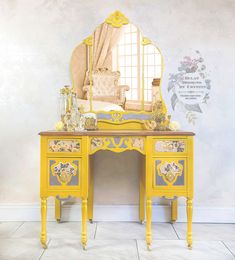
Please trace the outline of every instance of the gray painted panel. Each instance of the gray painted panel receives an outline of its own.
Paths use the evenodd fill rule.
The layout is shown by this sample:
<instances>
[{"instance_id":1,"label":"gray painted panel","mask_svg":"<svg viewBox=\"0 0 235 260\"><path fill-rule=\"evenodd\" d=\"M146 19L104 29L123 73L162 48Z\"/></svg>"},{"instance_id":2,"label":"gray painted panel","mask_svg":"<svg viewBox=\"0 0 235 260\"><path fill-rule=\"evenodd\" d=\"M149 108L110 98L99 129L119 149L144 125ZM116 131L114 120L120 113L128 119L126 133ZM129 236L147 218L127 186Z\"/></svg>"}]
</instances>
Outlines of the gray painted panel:
<instances>
[{"instance_id":1,"label":"gray painted panel","mask_svg":"<svg viewBox=\"0 0 235 260\"><path fill-rule=\"evenodd\" d=\"M79 185L79 162L78 160L74 160L73 162L76 166L77 164L77 171L75 176L72 176L71 180L70 181L67 185L68 186L75 186Z\"/></svg>"},{"instance_id":2,"label":"gray painted panel","mask_svg":"<svg viewBox=\"0 0 235 260\"><path fill-rule=\"evenodd\" d=\"M178 176L178 177L174 184L172 185L175 186L184 186L184 177L185 169L184 160L180 160L177 162L183 166L183 171L181 176Z\"/></svg>"},{"instance_id":3,"label":"gray painted panel","mask_svg":"<svg viewBox=\"0 0 235 260\"><path fill-rule=\"evenodd\" d=\"M54 163L56 163L56 161L54 160L49 160L49 172L50 176L49 180L50 180L49 182L50 186L61 186L61 184L57 179L57 177L52 175L52 171L51 168Z\"/></svg>"},{"instance_id":4,"label":"gray painted panel","mask_svg":"<svg viewBox=\"0 0 235 260\"><path fill-rule=\"evenodd\" d=\"M156 181L155 185L158 186L167 186L167 184L164 180L163 177L158 175L157 167L161 162L161 160L157 160L155 161L155 165L156 173L155 171L156 177Z\"/></svg>"}]
</instances>

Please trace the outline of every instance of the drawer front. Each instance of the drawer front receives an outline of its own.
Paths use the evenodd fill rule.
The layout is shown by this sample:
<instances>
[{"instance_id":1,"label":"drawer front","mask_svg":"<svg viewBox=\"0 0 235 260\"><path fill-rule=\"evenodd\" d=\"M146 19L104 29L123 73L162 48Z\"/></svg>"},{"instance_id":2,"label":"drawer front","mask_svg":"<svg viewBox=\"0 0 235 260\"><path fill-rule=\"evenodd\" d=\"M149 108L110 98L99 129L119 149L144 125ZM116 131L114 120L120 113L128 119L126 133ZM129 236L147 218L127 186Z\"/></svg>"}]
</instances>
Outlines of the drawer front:
<instances>
[{"instance_id":1,"label":"drawer front","mask_svg":"<svg viewBox=\"0 0 235 260\"><path fill-rule=\"evenodd\" d=\"M81 180L80 181L81 169L81 159L75 158L48 158L48 185L49 189L58 189L62 190L75 189L79 189Z\"/></svg>"},{"instance_id":2,"label":"drawer front","mask_svg":"<svg viewBox=\"0 0 235 260\"><path fill-rule=\"evenodd\" d=\"M185 139L155 139L153 142L153 153L162 153L160 154L167 153L176 153L180 154L188 152L187 151L187 140Z\"/></svg>"},{"instance_id":3,"label":"drawer front","mask_svg":"<svg viewBox=\"0 0 235 260\"><path fill-rule=\"evenodd\" d=\"M153 174L153 188L169 189L170 186L173 189L181 189L185 187L187 179L186 180L187 166L187 159L185 158L172 158L168 157L170 158L154 158L153 163L154 163L153 168L154 169Z\"/></svg>"},{"instance_id":4,"label":"drawer front","mask_svg":"<svg viewBox=\"0 0 235 260\"><path fill-rule=\"evenodd\" d=\"M61 139L57 138L59 139L48 139L48 144L47 149L48 153L52 153L53 154L58 153L56 154L68 153L68 154L72 153L81 154L82 151L81 142L82 144L81 139Z\"/></svg>"}]
</instances>

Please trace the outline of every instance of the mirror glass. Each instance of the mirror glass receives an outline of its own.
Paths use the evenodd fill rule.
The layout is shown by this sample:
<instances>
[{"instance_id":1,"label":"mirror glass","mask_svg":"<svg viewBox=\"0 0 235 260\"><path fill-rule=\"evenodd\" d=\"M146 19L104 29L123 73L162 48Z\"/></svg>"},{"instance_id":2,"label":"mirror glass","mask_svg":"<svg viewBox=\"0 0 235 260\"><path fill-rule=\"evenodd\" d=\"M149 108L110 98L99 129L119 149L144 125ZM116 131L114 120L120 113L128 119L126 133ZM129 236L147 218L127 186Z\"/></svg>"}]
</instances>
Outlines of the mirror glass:
<instances>
[{"instance_id":1,"label":"mirror glass","mask_svg":"<svg viewBox=\"0 0 235 260\"><path fill-rule=\"evenodd\" d=\"M114 26L107 20L97 27L92 35L83 41L73 52L71 62L71 68L73 83L73 87L76 92L79 99L79 104L82 105L85 111L152 111L154 95L154 88L158 89L161 82L163 63L162 56L159 49L147 38L145 38L139 28L127 20L124 24Z\"/></svg>"}]
</instances>

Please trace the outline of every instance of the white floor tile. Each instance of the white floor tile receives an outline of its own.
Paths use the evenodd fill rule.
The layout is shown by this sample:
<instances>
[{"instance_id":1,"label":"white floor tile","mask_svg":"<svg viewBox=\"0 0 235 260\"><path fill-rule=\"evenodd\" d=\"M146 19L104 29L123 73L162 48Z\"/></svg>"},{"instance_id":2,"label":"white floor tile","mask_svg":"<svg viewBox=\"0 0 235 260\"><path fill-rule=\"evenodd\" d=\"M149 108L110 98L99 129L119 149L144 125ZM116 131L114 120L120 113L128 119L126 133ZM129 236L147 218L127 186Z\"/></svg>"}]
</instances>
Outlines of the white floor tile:
<instances>
[{"instance_id":1,"label":"white floor tile","mask_svg":"<svg viewBox=\"0 0 235 260\"><path fill-rule=\"evenodd\" d=\"M48 239L53 238L64 238L64 239L68 238L68 239L72 238L76 239L81 237L81 222L63 222L59 223L55 222L47 222L47 235ZM40 236L41 227L41 223L39 222L25 222L13 235L12 237L17 238L39 238ZM90 224L89 222L87 223L88 237L90 239L94 239L95 232L96 228L96 223Z\"/></svg>"},{"instance_id":2,"label":"white floor tile","mask_svg":"<svg viewBox=\"0 0 235 260\"><path fill-rule=\"evenodd\" d=\"M11 237L11 236L17 229L18 228L24 223L22 222L0 222L0 238L4 238Z\"/></svg>"},{"instance_id":3,"label":"white floor tile","mask_svg":"<svg viewBox=\"0 0 235 260\"><path fill-rule=\"evenodd\" d=\"M143 225L139 223L129 222L99 222L97 225L97 230L95 239L100 239L104 240L111 239L121 239L119 240L128 239L145 239L146 225ZM152 226L152 234L154 239L178 239L176 234L171 224L165 223L153 223Z\"/></svg>"},{"instance_id":4,"label":"white floor tile","mask_svg":"<svg viewBox=\"0 0 235 260\"><path fill-rule=\"evenodd\" d=\"M225 240L235 240L235 224L202 224L197 223L193 224L193 239L196 240L210 240L214 241ZM175 223L174 226L176 231L180 238L181 239L186 239L186 234L187 224L185 223Z\"/></svg>"},{"instance_id":5,"label":"white floor tile","mask_svg":"<svg viewBox=\"0 0 235 260\"><path fill-rule=\"evenodd\" d=\"M66 259L73 260L73 259L86 260L138 260L138 256L136 242L135 240L124 240L120 241L114 240L90 240L87 246L87 250L83 250L80 243L80 240L62 239L52 239L47 250L46 249L41 259L42 260L62 260Z\"/></svg>"},{"instance_id":6,"label":"white floor tile","mask_svg":"<svg viewBox=\"0 0 235 260\"><path fill-rule=\"evenodd\" d=\"M152 245L151 251L147 251L145 241L137 241L140 260L199 260L234 260L234 258L227 248L223 244L222 242L218 241L195 241L193 244L193 249L191 250L187 249L186 241L180 240L153 240Z\"/></svg>"},{"instance_id":7,"label":"white floor tile","mask_svg":"<svg viewBox=\"0 0 235 260\"><path fill-rule=\"evenodd\" d=\"M43 252L43 250L38 239L22 239L6 238L8 239L3 238L5 239L0 239L0 259L3 260L38 260L41 255Z\"/></svg>"},{"instance_id":8,"label":"white floor tile","mask_svg":"<svg viewBox=\"0 0 235 260\"><path fill-rule=\"evenodd\" d=\"M102 222L91 224L87 222L88 230L88 243L86 251L82 250L80 241L81 233L81 222L67 222L61 223L51 222L47 222L47 226L49 246L47 250L43 251L40 242L40 232L41 226L40 222L2 222L0 225L0 260L18 259L29 260L39 259L42 254L42 259L61 260L59 259L104 260L112 259L119 260L138 260L138 254L136 240L137 239L139 254L139 260L158 259L165 260L230 260L234 260L235 250L235 224L193 224L193 249L189 251L185 240L187 223L179 223L173 224L181 240L179 240L171 224L165 223L152 223L152 232L153 238L152 251L147 251L145 240L145 230L146 226L136 222Z\"/></svg>"},{"instance_id":9,"label":"white floor tile","mask_svg":"<svg viewBox=\"0 0 235 260\"><path fill-rule=\"evenodd\" d=\"M235 257L235 241L223 241L227 247L232 253Z\"/></svg>"}]
</instances>

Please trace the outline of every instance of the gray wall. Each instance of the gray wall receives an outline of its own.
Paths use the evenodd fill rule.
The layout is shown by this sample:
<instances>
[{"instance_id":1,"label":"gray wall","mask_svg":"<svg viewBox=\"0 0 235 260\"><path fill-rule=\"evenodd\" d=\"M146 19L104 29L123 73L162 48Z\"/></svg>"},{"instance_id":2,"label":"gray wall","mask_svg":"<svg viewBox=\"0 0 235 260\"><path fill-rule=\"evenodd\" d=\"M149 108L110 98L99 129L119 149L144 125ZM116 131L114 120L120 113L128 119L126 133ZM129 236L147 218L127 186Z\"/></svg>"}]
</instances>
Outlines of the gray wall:
<instances>
[{"instance_id":1,"label":"gray wall","mask_svg":"<svg viewBox=\"0 0 235 260\"><path fill-rule=\"evenodd\" d=\"M0 203L33 203L39 201L39 140L38 131L52 129L58 119L57 104L57 94L60 87L71 82L69 71L69 61L72 50L78 43L92 32L95 27L100 23L112 12L119 9L150 38L159 46L164 55L165 67L163 82L164 96L173 119L179 120L184 130L196 131L195 146L195 204L199 206L212 207L235 207L234 140L235 83L234 70L235 52L234 48L235 38L234 30L235 26L235 1L223 0L168 0L164 1L156 0L152 1L136 0L122 1L112 0L101 1L37 0L0 0L0 109L1 113L0 124L1 163L0 176ZM183 113L172 111L169 103L170 97L166 90L169 73L176 72L179 62L184 55L190 55L199 49L205 59L212 83L211 98L201 117L197 121L195 126L188 124ZM100 204L134 204L138 202L138 175L141 156L137 153L113 154L109 152L99 153L94 157L95 173L95 203Z\"/></svg>"}]
</instances>

